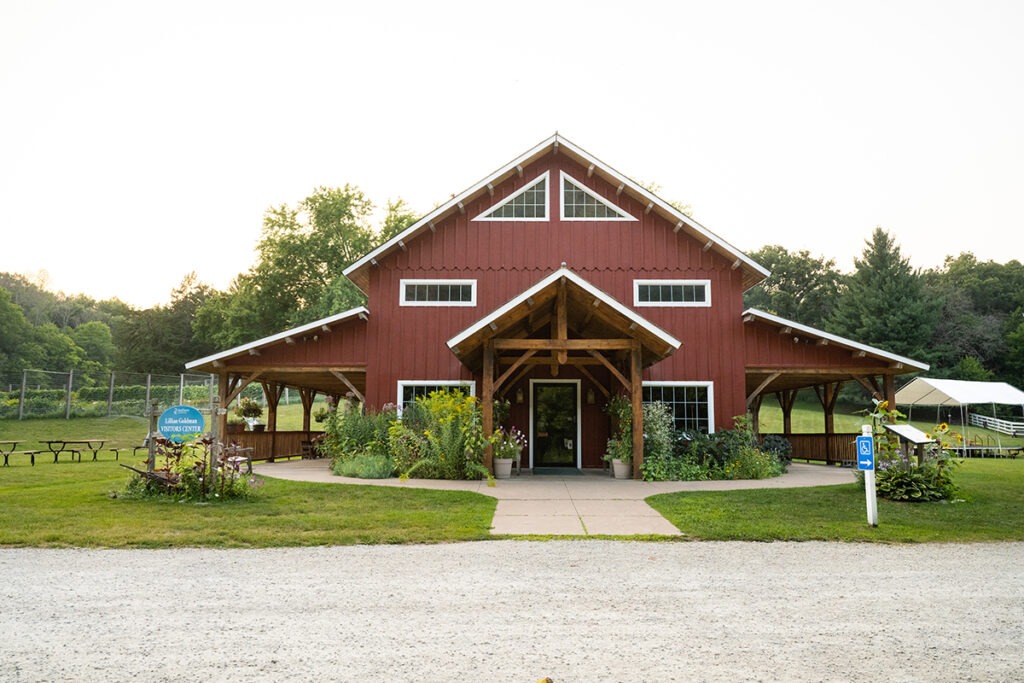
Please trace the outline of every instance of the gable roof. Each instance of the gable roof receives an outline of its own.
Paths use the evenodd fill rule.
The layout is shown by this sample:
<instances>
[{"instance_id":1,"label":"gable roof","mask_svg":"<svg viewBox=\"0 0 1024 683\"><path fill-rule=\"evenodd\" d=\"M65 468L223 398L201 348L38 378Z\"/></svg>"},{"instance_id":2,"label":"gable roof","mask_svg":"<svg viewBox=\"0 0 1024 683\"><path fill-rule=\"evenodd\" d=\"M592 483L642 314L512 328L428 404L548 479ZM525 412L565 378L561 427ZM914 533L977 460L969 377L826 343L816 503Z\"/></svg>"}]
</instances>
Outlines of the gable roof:
<instances>
[{"instance_id":1,"label":"gable roof","mask_svg":"<svg viewBox=\"0 0 1024 683\"><path fill-rule=\"evenodd\" d=\"M364 292L368 294L369 268L392 251L405 248L406 243L427 231L435 229L435 223L455 212L464 210L465 204L535 161L553 151L566 154L610 183L620 187L669 221L675 223L675 231L684 231L689 235L704 242L707 249L713 250L731 261L734 268L742 269L744 289L753 286L769 275L769 271L724 240L656 195L556 133L506 164L438 207L405 230L347 267L343 273Z\"/></svg>"},{"instance_id":2,"label":"gable roof","mask_svg":"<svg viewBox=\"0 0 1024 683\"><path fill-rule=\"evenodd\" d=\"M769 323L782 328L786 328L810 338L824 340L836 346L860 352L872 357L889 362L903 365L915 370L924 371L928 370L930 365L845 338L752 308L743 311L743 321L758 320Z\"/></svg>"},{"instance_id":3,"label":"gable roof","mask_svg":"<svg viewBox=\"0 0 1024 683\"><path fill-rule=\"evenodd\" d=\"M186 363L185 368L190 369L213 364L231 357L248 353L273 344L277 342L301 335L307 332L315 331L327 326L355 318L365 319L370 314L367 308L360 306L331 316L266 337L202 358Z\"/></svg>"},{"instance_id":4,"label":"gable roof","mask_svg":"<svg viewBox=\"0 0 1024 683\"><path fill-rule=\"evenodd\" d=\"M471 361L478 353L485 338L498 331L506 332L510 326L514 326L530 316L530 312L554 297L556 287L563 278L572 286L574 298L584 300L577 305L591 316L600 315L610 328L629 329L628 335L638 339L647 351L644 355L645 366L661 360L679 348L681 342L673 336L587 281L563 265L552 273L448 340L447 345L457 357L464 362ZM600 314L593 313L604 309Z\"/></svg>"}]
</instances>

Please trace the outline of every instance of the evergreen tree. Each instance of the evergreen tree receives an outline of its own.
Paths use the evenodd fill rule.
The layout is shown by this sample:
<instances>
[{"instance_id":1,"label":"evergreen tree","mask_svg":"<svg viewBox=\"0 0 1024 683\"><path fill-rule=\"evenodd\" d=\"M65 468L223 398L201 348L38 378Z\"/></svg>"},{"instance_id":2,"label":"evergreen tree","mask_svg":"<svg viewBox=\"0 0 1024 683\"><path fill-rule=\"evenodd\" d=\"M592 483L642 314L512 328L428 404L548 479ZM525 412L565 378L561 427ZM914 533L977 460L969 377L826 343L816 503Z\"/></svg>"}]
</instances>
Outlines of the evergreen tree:
<instances>
[{"instance_id":1,"label":"evergreen tree","mask_svg":"<svg viewBox=\"0 0 1024 683\"><path fill-rule=\"evenodd\" d=\"M932 355L930 347L942 302L926 290L922 275L910 266L909 261L902 257L899 247L885 230L878 226L867 243L860 259L855 259L855 271L846 278L846 287L827 326L830 332L874 346L920 361L930 362Z\"/></svg>"}]
</instances>

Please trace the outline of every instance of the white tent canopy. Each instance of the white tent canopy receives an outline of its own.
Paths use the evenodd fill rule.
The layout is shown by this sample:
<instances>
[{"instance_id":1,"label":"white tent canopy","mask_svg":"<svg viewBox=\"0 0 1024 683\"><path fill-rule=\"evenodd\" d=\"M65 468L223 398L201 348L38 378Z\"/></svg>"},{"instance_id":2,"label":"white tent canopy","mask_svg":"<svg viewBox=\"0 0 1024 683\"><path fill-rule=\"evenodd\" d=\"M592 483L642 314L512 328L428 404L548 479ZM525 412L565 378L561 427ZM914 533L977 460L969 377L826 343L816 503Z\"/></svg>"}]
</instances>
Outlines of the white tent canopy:
<instances>
[{"instance_id":1,"label":"white tent canopy","mask_svg":"<svg viewBox=\"0 0 1024 683\"><path fill-rule=\"evenodd\" d=\"M895 393L896 405L955 406L963 406L975 404L985 404L1024 405L1024 392L1004 382L989 382L923 378L917 377Z\"/></svg>"}]
</instances>

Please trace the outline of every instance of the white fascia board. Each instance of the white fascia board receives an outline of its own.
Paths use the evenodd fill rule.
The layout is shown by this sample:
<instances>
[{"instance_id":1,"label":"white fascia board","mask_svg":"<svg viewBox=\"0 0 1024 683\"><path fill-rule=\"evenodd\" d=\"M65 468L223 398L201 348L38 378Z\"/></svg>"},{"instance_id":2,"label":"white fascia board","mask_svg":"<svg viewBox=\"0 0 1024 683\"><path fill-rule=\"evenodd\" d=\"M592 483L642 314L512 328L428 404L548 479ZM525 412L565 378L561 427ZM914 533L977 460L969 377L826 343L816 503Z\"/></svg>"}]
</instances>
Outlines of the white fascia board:
<instances>
[{"instance_id":1,"label":"white fascia board","mask_svg":"<svg viewBox=\"0 0 1024 683\"><path fill-rule=\"evenodd\" d=\"M324 325L334 324L356 316L366 316L370 313L367 308L361 306L273 335L202 358L186 363L185 368L188 369L218 360L220 360L270 344L317 329Z\"/></svg>"},{"instance_id":2,"label":"white fascia board","mask_svg":"<svg viewBox=\"0 0 1024 683\"><path fill-rule=\"evenodd\" d=\"M726 249L730 254L766 277L770 276L770 271L748 257L742 252L692 218L683 213L657 196L564 138L556 136L559 144L567 148L573 153L600 168L611 177L630 188L636 193L654 203L679 221L682 221L706 238Z\"/></svg>"},{"instance_id":3,"label":"white fascia board","mask_svg":"<svg viewBox=\"0 0 1024 683\"><path fill-rule=\"evenodd\" d=\"M752 308L744 311L743 316L751 315L783 327L789 327L806 335L827 340L844 347L857 350L895 362L902 363L922 371L927 371L931 365L923 363L836 335Z\"/></svg>"},{"instance_id":4,"label":"white fascia board","mask_svg":"<svg viewBox=\"0 0 1024 683\"><path fill-rule=\"evenodd\" d=\"M535 295L555 282L563 276L634 323L660 338L674 349L678 349L681 342L668 333L647 320L577 275L567 268L563 267L553 272L525 291L449 340L447 344L450 349L456 348L461 342L484 327L497 320L527 299Z\"/></svg>"},{"instance_id":5,"label":"white fascia board","mask_svg":"<svg viewBox=\"0 0 1024 683\"><path fill-rule=\"evenodd\" d=\"M545 148L552 145L556 140L560 140L557 135L553 135L531 149L500 168L469 188L458 194L413 224L405 230L358 260L343 270L343 274L347 276L381 256L396 246L398 242L406 240L426 227L431 222L438 219L452 210L461 202L487 187L487 185L510 171Z\"/></svg>"}]
</instances>

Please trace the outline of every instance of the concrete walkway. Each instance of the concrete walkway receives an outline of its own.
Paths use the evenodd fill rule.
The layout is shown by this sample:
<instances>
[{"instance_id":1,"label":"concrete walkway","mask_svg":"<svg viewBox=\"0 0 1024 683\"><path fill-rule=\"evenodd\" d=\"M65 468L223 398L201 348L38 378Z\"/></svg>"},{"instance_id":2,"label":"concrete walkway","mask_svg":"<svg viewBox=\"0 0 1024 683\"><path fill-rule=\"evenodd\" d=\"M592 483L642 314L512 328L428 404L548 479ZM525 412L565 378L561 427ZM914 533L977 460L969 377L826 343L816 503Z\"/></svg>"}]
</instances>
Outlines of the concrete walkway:
<instances>
[{"instance_id":1,"label":"concrete walkway","mask_svg":"<svg viewBox=\"0 0 1024 683\"><path fill-rule=\"evenodd\" d=\"M522 534L553 535L681 535L678 530L643 500L655 494L671 492L779 488L792 488L850 483L856 480L852 469L811 464L793 463L786 474L773 479L699 482L650 482L614 479L601 470L586 470L580 475L535 475L528 472L498 481L491 487L484 481L452 481L413 479L403 482L396 478L381 480L338 477L329 471L329 459L293 460L254 464L254 472L264 476L291 480L325 483L368 485L426 489L471 491L498 499L490 533L497 535Z\"/></svg>"}]
</instances>

